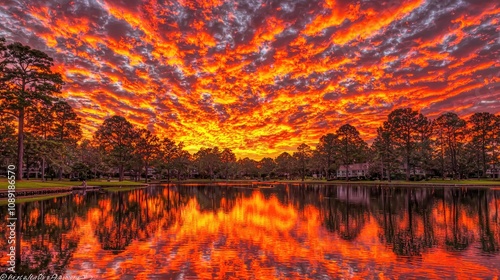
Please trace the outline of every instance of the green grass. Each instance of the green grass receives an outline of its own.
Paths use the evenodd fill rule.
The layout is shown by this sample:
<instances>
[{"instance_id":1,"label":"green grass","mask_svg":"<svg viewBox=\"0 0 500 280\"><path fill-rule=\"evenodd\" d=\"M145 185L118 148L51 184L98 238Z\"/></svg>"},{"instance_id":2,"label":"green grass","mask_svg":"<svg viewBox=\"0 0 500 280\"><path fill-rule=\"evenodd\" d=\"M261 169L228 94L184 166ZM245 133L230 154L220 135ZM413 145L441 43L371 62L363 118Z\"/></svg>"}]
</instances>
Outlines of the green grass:
<instances>
[{"instance_id":1,"label":"green grass","mask_svg":"<svg viewBox=\"0 0 500 280\"><path fill-rule=\"evenodd\" d=\"M39 201L43 200L54 199L52 198L62 197L68 195L67 193L61 193L63 194L48 195L36 196L24 198L16 198L16 204L27 202ZM0 206L4 206L8 204L7 198L2 198L0 201Z\"/></svg>"},{"instance_id":2,"label":"green grass","mask_svg":"<svg viewBox=\"0 0 500 280\"><path fill-rule=\"evenodd\" d=\"M16 189L31 189L50 188L78 186L82 186L82 182L78 181L61 180L61 181L56 180L52 181L50 180L43 182L40 180L23 180L15 182ZM107 180L99 181L101 180L92 180L87 182L87 186L121 186L144 185L144 182L124 181L120 182L116 180L108 182ZM3 177L0 181L0 190L6 190L8 187L8 181Z\"/></svg>"}]
</instances>

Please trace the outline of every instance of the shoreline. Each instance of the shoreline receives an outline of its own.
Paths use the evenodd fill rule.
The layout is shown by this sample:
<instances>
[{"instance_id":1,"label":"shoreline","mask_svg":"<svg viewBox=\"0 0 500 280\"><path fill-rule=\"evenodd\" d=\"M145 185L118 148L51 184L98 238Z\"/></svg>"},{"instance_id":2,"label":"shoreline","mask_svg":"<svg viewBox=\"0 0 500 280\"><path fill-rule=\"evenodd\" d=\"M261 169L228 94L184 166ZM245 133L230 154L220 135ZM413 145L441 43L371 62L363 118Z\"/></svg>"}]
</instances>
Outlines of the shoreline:
<instances>
[{"instance_id":1,"label":"shoreline","mask_svg":"<svg viewBox=\"0 0 500 280\"><path fill-rule=\"evenodd\" d=\"M214 181L202 180L187 180L185 181L159 182L155 181L148 184L143 183L130 185L129 184L123 185L118 184L98 186L99 185L87 186L86 190L83 186L54 186L31 188L22 188L16 189L16 197L20 197L27 198L35 196L54 194L69 193L75 191L80 191L84 190L91 191L101 190L120 187L127 188L141 188L151 186L171 185L184 186L212 186L245 187L249 186L256 189L265 187L259 187L259 185L270 185L287 184L295 186L309 186L313 185L332 186L354 186L377 187L404 187L445 188L476 188L500 190L500 181L492 181L488 184L468 184L466 180L459 183L431 182L407 182L395 181L391 182L369 181L300 181L293 180L279 181L227 180ZM0 200L6 199L8 195L8 189L2 189L0 192Z\"/></svg>"},{"instance_id":2,"label":"shoreline","mask_svg":"<svg viewBox=\"0 0 500 280\"><path fill-rule=\"evenodd\" d=\"M351 186L380 186L403 187L452 187L457 188L461 187L474 188L496 188L500 189L500 181L491 181L491 183L469 183L465 180L458 183L434 182L422 181L424 182L416 182L394 181L390 182L384 181L319 181L299 181L295 180L277 181L262 181L242 180L228 181L224 180L216 181L205 181L188 180L184 181L160 182L162 183L152 182L151 185L165 185L169 184L172 185L197 186L201 185L220 186L241 186L264 185L282 184L297 185L319 185L342 186L348 185Z\"/></svg>"}]
</instances>

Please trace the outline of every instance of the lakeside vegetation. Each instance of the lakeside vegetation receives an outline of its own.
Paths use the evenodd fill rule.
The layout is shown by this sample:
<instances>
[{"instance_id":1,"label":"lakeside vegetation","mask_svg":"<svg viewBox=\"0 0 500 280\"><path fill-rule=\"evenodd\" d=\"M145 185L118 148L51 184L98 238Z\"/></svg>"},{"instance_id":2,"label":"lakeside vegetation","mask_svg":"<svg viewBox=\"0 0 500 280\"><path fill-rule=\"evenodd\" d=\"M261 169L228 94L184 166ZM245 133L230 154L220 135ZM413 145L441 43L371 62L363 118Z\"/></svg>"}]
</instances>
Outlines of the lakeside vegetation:
<instances>
[{"instance_id":1,"label":"lakeside vegetation","mask_svg":"<svg viewBox=\"0 0 500 280\"><path fill-rule=\"evenodd\" d=\"M265 157L259 161L248 158L239 159L231 149L226 147L206 147L193 154L185 150L184 144L164 135L157 135L146 129L136 127L122 116L113 116L105 119L90 139L83 139L81 121L68 101L57 97L64 87L61 75L52 71L53 60L43 52L18 43L6 44L5 40L0 39L0 162L3 167L13 163L17 168L16 172L18 188L33 188L53 186L70 186L82 183L63 180L70 178L81 180L96 178L116 178L124 185L126 176L133 181L156 179L172 180L201 179L233 179L304 180L308 177L338 179L337 170L343 168L346 181L353 164L368 164L370 169L357 178L415 181L436 178L459 180L474 178L480 179L497 174L500 167L500 116L485 112L478 112L465 119L452 112L445 112L433 120L410 108L400 108L392 111L378 129L376 139L369 145L354 126L345 124L322 136L314 147L304 144L299 145L294 152L284 152L275 158ZM30 177L40 178L48 182L20 181ZM106 185L108 181L100 181L98 185Z\"/></svg>"}]
</instances>

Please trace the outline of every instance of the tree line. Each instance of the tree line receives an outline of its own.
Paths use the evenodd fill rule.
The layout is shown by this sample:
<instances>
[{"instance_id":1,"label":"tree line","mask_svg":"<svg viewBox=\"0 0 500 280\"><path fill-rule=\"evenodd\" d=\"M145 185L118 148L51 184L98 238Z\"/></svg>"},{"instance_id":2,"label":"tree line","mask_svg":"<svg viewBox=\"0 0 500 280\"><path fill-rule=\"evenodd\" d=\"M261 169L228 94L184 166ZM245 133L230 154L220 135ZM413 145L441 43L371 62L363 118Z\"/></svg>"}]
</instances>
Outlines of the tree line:
<instances>
[{"instance_id":1,"label":"tree line","mask_svg":"<svg viewBox=\"0 0 500 280\"><path fill-rule=\"evenodd\" d=\"M465 120L452 112L447 112L432 120L412 108L402 108L394 110L377 130L377 136L371 145L364 141L355 127L346 123L335 131L322 136L314 148L304 143L298 146L295 152L284 152L274 158L266 157L258 161L249 158L237 159L232 149L215 147L203 148L193 154L185 150L182 142L178 143L167 137L160 137L145 129L136 127L122 116L115 116L105 119L91 139L82 139L81 121L70 104L65 99L57 97L64 84L61 74L52 71L53 59L43 52L18 43L6 44L5 39L0 38L0 151L2 165L16 163L18 180L29 177L32 169L39 171L42 179L72 177L86 178L116 175L121 181L127 175L136 180L152 177L169 180L173 177L180 179L192 178L223 179L252 178L299 178L303 180L309 176L331 179L337 176L336 171L342 167L347 175L355 163L368 163L370 168L365 177L391 180L400 177L407 180L419 179L435 176L459 179L474 177L486 177L488 169L494 170L499 164L500 116L485 112L475 113Z\"/></svg>"}]
</instances>

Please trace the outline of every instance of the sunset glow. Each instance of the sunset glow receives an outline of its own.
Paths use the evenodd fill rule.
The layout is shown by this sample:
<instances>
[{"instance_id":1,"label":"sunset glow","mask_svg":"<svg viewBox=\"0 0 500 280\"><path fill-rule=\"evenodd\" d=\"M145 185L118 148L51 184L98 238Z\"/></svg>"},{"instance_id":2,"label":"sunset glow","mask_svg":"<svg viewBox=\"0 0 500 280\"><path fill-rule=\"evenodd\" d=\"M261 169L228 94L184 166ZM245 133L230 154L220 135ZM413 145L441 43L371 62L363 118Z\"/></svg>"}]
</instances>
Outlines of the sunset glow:
<instances>
[{"instance_id":1,"label":"sunset glow","mask_svg":"<svg viewBox=\"0 0 500 280\"><path fill-rule=\"evenodd\" d=\"M373 139L376 129L393 109L410 106L432 118L451 109L463 117L478 112L500 113L500 61L500 2L489 0L416 0L396 1L298 0L294 1L152 0L27 1L7 0L0 6L0 36L41 50L55 58L55 70L62 74L66 83L62 94L81 117L85 136L90 137L105 118L116 114L123 115L134 124L154 131L177 142L183 141L188 151L193 152L202 147L220 146L230 148L240 157L260 158L294 150L302 141L313 146L323 134L334 131L346 122L356 127L367 141ZM201 220L215 226L220 216L209 215ZM289 215L286 208L275 208L274 216ZM194 215L200 215L192 202L186 211ZM277 219L273 231L288 226ZM255 226L267 222L256 215ZM235 220L239 217L235 207L230 219ZM255 204L261 198L253 197Z\"/></svg>"}]
</instances>

